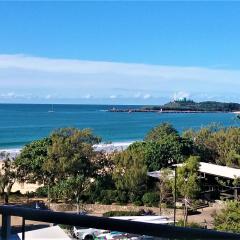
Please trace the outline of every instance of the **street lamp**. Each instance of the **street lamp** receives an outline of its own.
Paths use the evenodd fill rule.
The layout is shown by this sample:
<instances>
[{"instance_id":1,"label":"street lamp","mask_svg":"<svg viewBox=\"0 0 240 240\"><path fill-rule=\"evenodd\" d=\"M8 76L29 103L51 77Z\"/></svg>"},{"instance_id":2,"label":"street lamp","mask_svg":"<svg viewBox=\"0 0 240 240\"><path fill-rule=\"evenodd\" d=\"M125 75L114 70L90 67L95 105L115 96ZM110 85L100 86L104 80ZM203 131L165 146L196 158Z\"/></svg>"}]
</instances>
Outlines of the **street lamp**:
<instances>
[{"instance_id":1,"label":"street lamp","mask_svg":"<svg viewBox=\"0 0 240 240\"><path fill-rule=\"evenodd\" d=\"M174 227L176 224L176 207L177 193L176 188L177 188L176 184L177 186L177 165L174 165Z\"/></svg>"}]
</instances>

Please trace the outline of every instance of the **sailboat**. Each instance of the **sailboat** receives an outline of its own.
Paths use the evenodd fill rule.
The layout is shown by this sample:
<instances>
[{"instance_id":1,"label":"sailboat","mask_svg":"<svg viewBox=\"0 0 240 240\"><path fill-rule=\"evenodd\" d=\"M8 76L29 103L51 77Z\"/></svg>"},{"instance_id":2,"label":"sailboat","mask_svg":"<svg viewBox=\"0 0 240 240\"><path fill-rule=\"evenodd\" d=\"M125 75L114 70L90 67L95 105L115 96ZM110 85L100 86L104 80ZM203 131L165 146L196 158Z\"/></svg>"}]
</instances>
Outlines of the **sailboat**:
<instances>
[{"instance_id":1,"label":"sailboat","mask_svg":"<svg viewBox=\"0 0 240 240\"><path fill-rule=\"evenodd\" d=\"M47 111L50 113L54 112L53 103L52 106L51 110Z\"/></svg>"}]
</instances>

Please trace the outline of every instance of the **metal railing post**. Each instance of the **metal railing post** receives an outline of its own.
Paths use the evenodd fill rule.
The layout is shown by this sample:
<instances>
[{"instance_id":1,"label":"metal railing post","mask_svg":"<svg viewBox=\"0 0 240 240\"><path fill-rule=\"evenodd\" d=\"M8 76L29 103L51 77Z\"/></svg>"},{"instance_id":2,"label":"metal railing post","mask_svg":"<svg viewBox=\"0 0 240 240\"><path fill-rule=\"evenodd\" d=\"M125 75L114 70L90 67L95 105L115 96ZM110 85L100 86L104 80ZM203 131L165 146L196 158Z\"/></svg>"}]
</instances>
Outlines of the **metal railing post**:
<instances>
[{"instance_id":1,"label":"metal railing post","mask_svg":"<svg viewBox=\"0 0 240 240\"><path fill-rule=\"evenodd\" d=\"M2 214L2 221L1 236L2 240L6 240L10 239L11 229L11 216L6 214Z\"/></svg>"},{"instance_id":2,"label":"metal railing post","mask_svg":"<svg viewBox=\"0 0 240 240\"><path fill-rule=\"evenodd\" d=\"M25 219L23 216L22 221L22 240L25 240Z\"/></svg>"},{"instance_id":3,"label":"metal railing post","mask_svg":"<svg viewBox=\"0 0 240 240\"><path fill-rule=\"evenodd\" d=\"M140 235L145 235L169 239L188 240L198 239L205 240L240 240L240 234L225 232L219 232L212 230L177 227L170 225L162 224L158 224L124 220L111 218L82 215L70 213L60 212L56 212L26 208L18 206L0 206L0 212L3 216L2 233L2 239L7 240L10 238L10 216L15 216L24 218L24 220L28 220L61 224L69 225L74 226L80 226L84 228L90 228L105 229L109 230L135 234Z\"/></svg>"}]
</instances>

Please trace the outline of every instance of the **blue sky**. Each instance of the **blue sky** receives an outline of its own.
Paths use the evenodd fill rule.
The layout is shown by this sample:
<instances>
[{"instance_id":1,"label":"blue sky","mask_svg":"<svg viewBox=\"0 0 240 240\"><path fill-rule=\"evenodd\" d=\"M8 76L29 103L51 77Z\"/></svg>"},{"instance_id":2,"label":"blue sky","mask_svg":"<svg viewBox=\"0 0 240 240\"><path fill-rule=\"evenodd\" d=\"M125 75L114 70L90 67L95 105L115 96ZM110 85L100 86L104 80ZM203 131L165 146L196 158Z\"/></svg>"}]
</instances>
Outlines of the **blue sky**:
<instances>
[{"instance_id":1,"label":"blue sky","mask_svg":"<svg viewBox=\"0 0 240 240\"><path fill-rule=\"evenodd\" d=\"M205 100L234 101L240 102L240 97L238 93L240 86L240 33L239 29L240 21L240 3L236 2L135 2L97 2L0 2L0 102L81 103L138 104L156 104L165 102L175 98L188 97L198 101Z\"/></svg>"}]
</instances>

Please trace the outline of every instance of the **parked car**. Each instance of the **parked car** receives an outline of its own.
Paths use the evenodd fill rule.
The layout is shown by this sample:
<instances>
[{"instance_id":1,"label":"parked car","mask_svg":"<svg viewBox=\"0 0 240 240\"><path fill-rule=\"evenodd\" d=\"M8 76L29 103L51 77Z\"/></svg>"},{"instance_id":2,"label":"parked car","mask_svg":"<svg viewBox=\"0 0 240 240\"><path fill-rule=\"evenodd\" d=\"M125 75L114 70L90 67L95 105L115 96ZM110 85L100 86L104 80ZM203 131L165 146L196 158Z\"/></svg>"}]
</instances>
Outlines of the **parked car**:
<instances>
[{"instance_id":1,"label":"parked car","mask_svg":"<svg viewBox=\"0 0 240 240\"><path fill-rule=\"evenodd\" d=\"M128 239L128 235L129 234L116 231L111 231L107 233L102 233L97 236L96 239L103 240L103 239L106 240L124 239Z\"/></svg>"},{"instance_id":2,"label":"parked car","mask_svg":"<svg viewBox=\"0 0 240 240\"><path fill-rule=\"evenodd\" d=\"M125 239L138 240L148 239L154 239L150 236L139 236L134 234L130 234L121 232L105 230L101 230L92 228L85 229L87 228L74 227L73 229L74 235L77 239L84 240L91 240L96 239L103 240ZM159 216L153 215L155 216L146 215L148 216L122 216L110 217L114 219L133 221L149 223L160 224L169 224L173 223L173 221L164 216Z\"/></svg>"},{"instance_id":3,"label":"parked car","mask_svg":"<svg viewBox=\"0 0 240 240\"><path fill-rule=\"evenodd\" d=\"M83 228L74 226L73 229L73 233L74 237L78 238L76 239L85 240L92 240L96 238L97 237L102 234L106 234L110 232L111 231L105 230L103 230L91 228Z\"/></svg>"}]
</instances>

